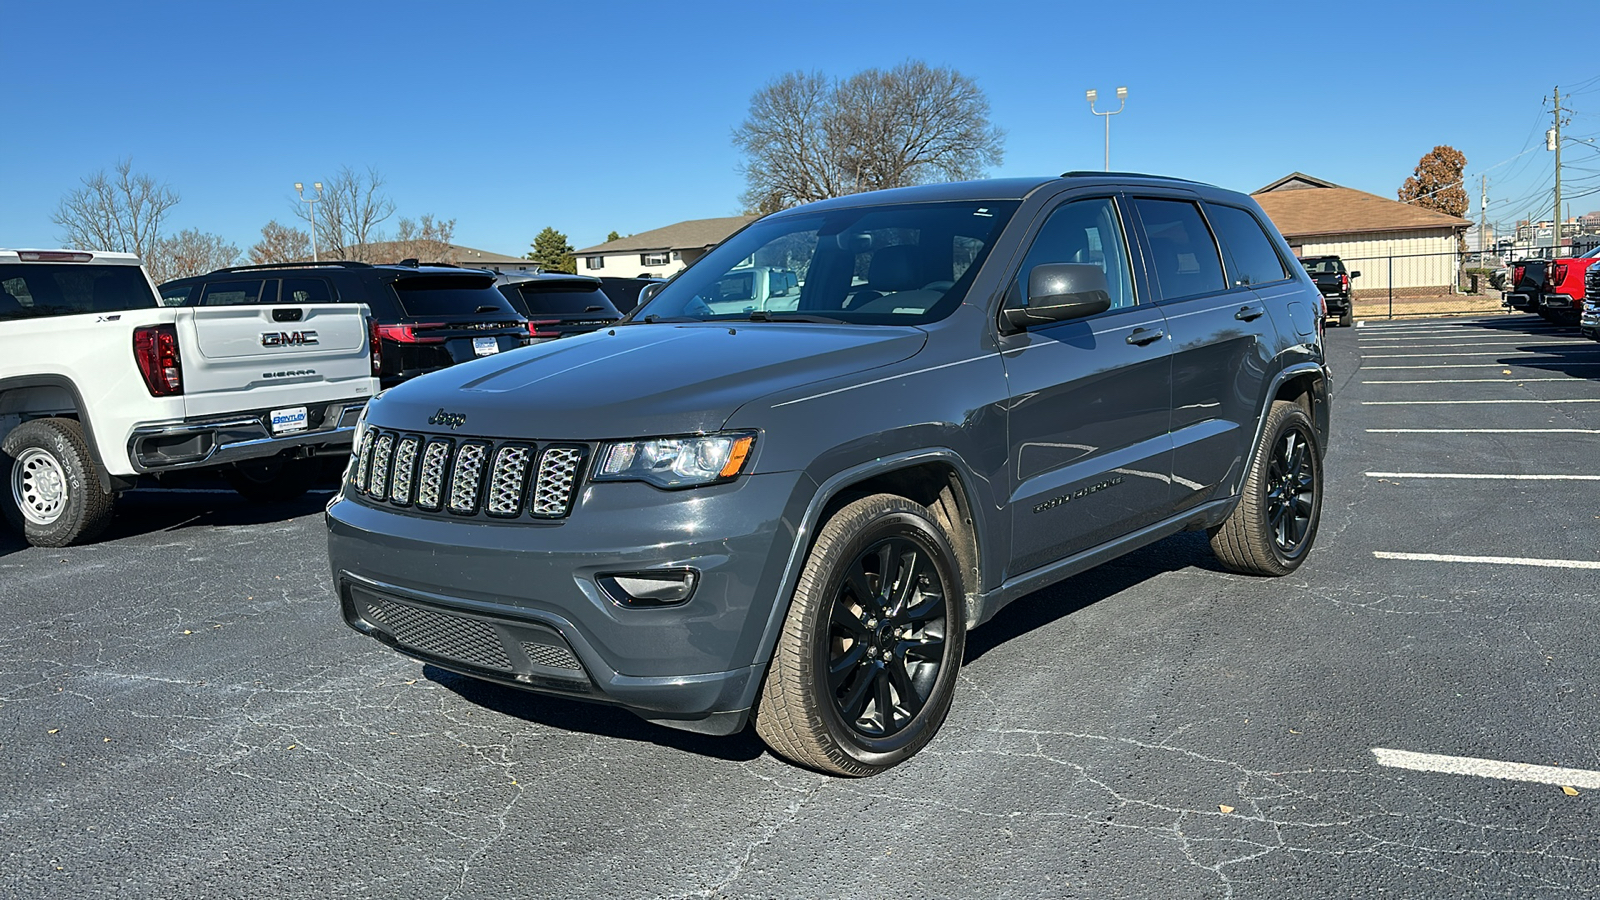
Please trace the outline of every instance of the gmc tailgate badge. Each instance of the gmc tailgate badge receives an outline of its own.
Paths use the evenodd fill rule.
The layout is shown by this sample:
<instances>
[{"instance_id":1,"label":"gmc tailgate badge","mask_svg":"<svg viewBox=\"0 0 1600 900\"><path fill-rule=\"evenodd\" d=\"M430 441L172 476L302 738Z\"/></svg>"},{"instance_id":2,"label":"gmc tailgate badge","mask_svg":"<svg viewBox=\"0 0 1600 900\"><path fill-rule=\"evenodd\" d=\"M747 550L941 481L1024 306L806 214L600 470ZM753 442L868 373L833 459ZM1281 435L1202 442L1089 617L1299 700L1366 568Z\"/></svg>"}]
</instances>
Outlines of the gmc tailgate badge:
<instances>
[{"instance_id":1,"label":"gmc tailgate badge","mask_svg":"<svg viewBox=\"0 0 1600 900\"><path fill-rule=\"evenodd\" d=\"M316 330L284 332L275 332L261 333L261 343L263 347L315 345L319 343Z\"/></svg>"}]
</instances>

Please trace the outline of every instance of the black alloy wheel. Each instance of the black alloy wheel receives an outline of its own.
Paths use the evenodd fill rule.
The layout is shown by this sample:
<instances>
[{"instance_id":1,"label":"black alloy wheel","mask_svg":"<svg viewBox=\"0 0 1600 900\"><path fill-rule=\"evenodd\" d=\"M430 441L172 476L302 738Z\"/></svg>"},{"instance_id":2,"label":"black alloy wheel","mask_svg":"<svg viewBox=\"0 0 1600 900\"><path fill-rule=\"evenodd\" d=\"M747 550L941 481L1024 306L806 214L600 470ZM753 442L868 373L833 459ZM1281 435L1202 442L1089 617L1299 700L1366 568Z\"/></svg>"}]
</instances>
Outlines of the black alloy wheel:
<instances>
[{"instance_id":1,"label":"black alloy wheel","mask_svg":"<svg viewBox=\"0 0 1600 900\"><path fill-rule=\"evenodd\" d=\"M755 714L756 731L775 752L795 762L828 773L859 777L877 774L912 757L933 739L950 709L966 642L965 581L945 525L955 519L943 498L931 510L902 496L876 493L846 504L824 523L806 559L770 663Z\"/></svg>"},{"instance_id":2,"label":"black alloy wheel","mask_svg":"<svg viewBox=\"0 0 1600 900\"><path fill-rule=\"evenodd\" d=\"M1266 508L1269 527L1278 550L1284 554L1291 556L1297 553L1309 533L1316 504L1316 470L1311 455L1315 452L1300 427L1292 427L1275 443L1267 473Z\"/></svg>"},{"instance_id":3,"label":"black alloy wheel","mask_svg":"<svg viewBox=\"0 0 1600 900\"><path fill-rule=\"evenodd\" d=\"M837 716L858 735L869 740L885 738L900 732L924 709L937 683L943 656L946 628L945 585L933 558L934 551L914 536L896 536L875 543L855 558L843 572L834 595L826 640L816 648L825 656L828 688Z\"/></svg>"}]
</instances>

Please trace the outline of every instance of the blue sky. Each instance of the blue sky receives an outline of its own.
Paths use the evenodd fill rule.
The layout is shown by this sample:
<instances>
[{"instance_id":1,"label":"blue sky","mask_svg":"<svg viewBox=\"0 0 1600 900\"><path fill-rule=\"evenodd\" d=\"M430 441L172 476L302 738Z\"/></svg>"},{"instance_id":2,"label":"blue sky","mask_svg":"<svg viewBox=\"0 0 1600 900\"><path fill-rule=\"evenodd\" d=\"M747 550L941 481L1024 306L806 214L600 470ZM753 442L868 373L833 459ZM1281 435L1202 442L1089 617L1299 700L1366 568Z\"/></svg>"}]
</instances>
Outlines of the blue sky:
<instances>
[{"instance_id":1,"label":"blue sky","mask_svg":"<svg viewBox=\"0 0 1600 900\"><path fill-rule=\"evenodd\" d=\"M1491 220L1510 221L1547 201L1553 156L1542 148L1551 88L1575 89L1570 136L1600 139L1600 61L1580 52L1517 53L1513 14L1504 3L1104 3L695 3L180 3L11 3L3 15L8 40L0 61L6 123L0 139L0 246L57 246L60 234L49 215L81 178L125 158L181 193L165 230L199 227L248 248L267 220L292 218L293 181L327 180L342 166L379 168L401 215L455 218L457 244L519 255L546 224L565 232L576 247L686 219L737 214L743 183L730 137L756 89L797 68L842 76L911 59L952 67L976 80L991 101L993 121L1007 131L1005 162L990 175L1032 175L1102 167L1103 127L1084 102L1084 90L1129 86L1127 111L1111 120L1112 168L1178 175L1249 192L1294 170L1390 197L1423 154L1442 142L1465 152L1476 218L1478 172L1490 168ZM1599 141L1567 151L1569 194L1600 188ZM1600 208L1599 193L1571 201L1574 214Z\"/></svg>"}]
</instances>

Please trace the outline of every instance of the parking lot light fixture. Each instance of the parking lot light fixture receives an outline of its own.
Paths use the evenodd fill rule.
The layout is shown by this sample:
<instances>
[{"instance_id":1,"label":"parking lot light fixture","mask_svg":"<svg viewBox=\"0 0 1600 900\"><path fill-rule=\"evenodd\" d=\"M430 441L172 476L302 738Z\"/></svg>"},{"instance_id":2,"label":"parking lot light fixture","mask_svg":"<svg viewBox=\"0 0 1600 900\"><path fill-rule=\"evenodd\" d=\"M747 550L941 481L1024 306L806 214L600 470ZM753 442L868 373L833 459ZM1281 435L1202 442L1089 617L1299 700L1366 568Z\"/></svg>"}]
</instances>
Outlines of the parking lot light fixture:
<instances>
[{"instance_id":1,"label":"parking lot light fixture","mask_svg":"<svg viewBox=\"0 0 1600 900\"><path fill-rule=\"evenodd\" d=\"M293 184L301 202L307 203L310 215L311 229L311 241L313 252L313 262L319 262L315 231L316 227L315 219L314 204L321 199L323 188L322 182L314 182L313 187L315 194L309 198L305 196L303 183L297 182Z\"/></svg>"},{"instance_id":2,"label":"parking lot light fixture","mask_svg":"<svg viewBox=\"0 0 1600 900\"><path fill-rule=\"evenodd\" d=\"M1091 107L1091 111L1094 115L1102 117L1105 121L1105 171L1110 171L1109 162L1109 131L1110 117L1122 112L1125 107L1128 90L1125 86L1119 86L1116 90L1116 96L1119 101L1119 106L1116 110L1102 112L1094 108L1097 98L1097 90L1091 89L1086 91L1086 98Z\"/></svg>"}]
</instances>

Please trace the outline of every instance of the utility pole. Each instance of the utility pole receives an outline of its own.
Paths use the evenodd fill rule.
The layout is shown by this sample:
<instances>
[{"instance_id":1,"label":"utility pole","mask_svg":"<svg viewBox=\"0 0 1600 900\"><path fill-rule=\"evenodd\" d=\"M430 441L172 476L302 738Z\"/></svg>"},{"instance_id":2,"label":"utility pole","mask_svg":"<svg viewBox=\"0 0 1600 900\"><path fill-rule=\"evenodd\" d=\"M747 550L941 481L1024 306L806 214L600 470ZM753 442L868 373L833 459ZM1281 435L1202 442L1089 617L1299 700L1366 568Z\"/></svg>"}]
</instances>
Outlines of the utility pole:
<instances>
[{"instance_id":1,"label":"utility pole","mask_svg":"<svg viewBox=\"0 0 1600 900\"><path fill-rule=\"evenodd\" d=\"M1480 219L1479 242L1479 266L1483 265L1483 255L1485 251L1487 220L1486 214L1487 208L1487 176L1484 174L1479 176L1481 180L1480 195Z\"/></svg>"},{"instance_id":2,"label":"utility pole","mask_svg":"<svg viewBox=\"0 0 1600 900\"><path fill-rule=\"evenodd\" d=\"M1561 187L1561 115L1563 111L1557 85L1554 91L1554 113L1553 148L1555 156L1554 205L1554 217L1552 258L1559 258L1560 252L1562 226L1561 215L1562 208Z\"/></svg>"}]
</instances>

